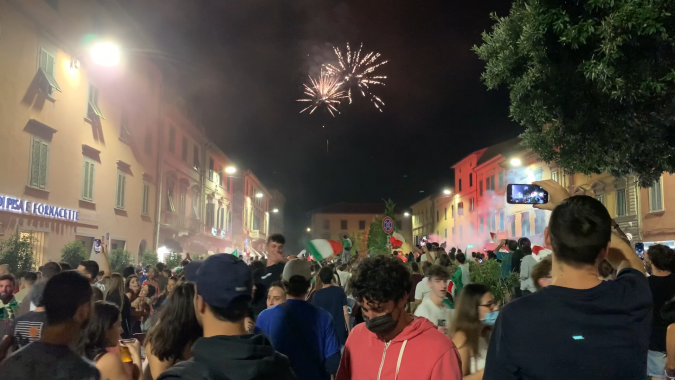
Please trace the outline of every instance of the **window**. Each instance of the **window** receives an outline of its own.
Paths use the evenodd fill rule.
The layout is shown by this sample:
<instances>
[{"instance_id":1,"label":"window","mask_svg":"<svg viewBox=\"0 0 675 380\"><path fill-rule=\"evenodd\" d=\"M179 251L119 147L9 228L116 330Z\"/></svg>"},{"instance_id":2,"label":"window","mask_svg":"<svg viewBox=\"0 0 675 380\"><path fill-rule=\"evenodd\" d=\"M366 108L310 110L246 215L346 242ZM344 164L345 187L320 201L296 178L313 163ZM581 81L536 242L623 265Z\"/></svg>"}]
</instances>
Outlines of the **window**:
<instances>
[{"instance_id":1,"label":"window","mask_svg":"<svg viewBox=\"0 0 675 380\"><path fill-rule=\"evenodd\" d=\"M504 212L500 212L499 223L499 229L500 231L504 231L505 229L505 223L504 216Z\"/></svg>"},{"instance_id":2,"label":"window","mask_svg":"<svg viewBox=\"0 0 675 380\"><path fill-rule=\"evenodd\" d=\"M49 96L53 95L53 90L55 89L61 93L61 89L55 79L54 75L55 63L55 59L53 55L49 53L44 49L41 49L39 58L40 72L43 77L41 79L42 88L45 90L47 95Z\"/></svg>"},{"instance_id":3,"label":"window","mask_svg":"<svg viewBox=\"0 0 675 380\"><path fill-rule=\"evenodd\" d=\"M483 180L479 181L479 196L483 196ZM489 177L487 180L487 186L489 189Z\"/></svg>"},{"instance_id":4,"label":"window","mask_svg":"<svg viewBox=\"0 0 675 380\"><path fill-rule=\"evenodd\" d=\"M184 226L183 221L182 223L183 218L186 214L187 208L187 196L185 192L181 192L180 194L179 201L179 214L181 217L181 226Z\"/></svg>"},{"instance_id":5,"label":"window","mask_svg":"<svg viewBox=\"0 0 675 380\"><path fill-rule=\"evenodd\" d=\"M458 215L460 215L460 216L464 214L463 209L463 202L459 202L458 205Z\"/></svg>"},{"instance_id":6,"label":"window","mask_svg":"<svg viewBox=\"0 0 675 380\"><path fill-rule=\"evenodd\" d=\"M348 225L346 220L341 220L341 228L342 230L346 230L348 229L347 227Z\"/></svg>"},{"instance_id":7,"label":"window","mask_svg":"<svg viewBox=\"0 0 675 380\"><path fill-rule=\"evenodd\" d=\"M447 220L447 207L445 207L444 210L444 220Z\"/></svg>"},{"instance_id":8,"label":"window","mask_svg":"<svg viewBox=\"0 0 675 380\"><path fill-rule=\"evenodd\" d=\"M128 114L124 109L121 113L120 120L120 134L119 139L124 142L128 143L131 136L129 125Z\"/></svg>"},{"instance_id":9,"label":"window","mask_svg":"<svg viewBox=\"0 0 675 380\"><path fill-rule=\"evenodd\" d=\"M455 239L455 227L453 226L451 230L452 232L452 238Z\"/></svg>"},{"instance_id":10,"label":"window","mask_svg":"<svg viewBox=\"0 0 675 380\"><path fill-rule=\"evenodd\" d=\"M169 145L168 150L173 153L175 150L175 142L176 132L174 128L172 127L170 127L169 132L169 139L168 143Z\"/></svg>"},{"instance_id":11,"label":"window","mask_svg":"<svg viewBox=\"0 0 675 380\"><path fill-rule=\"evenodd\" d=\"M479 232L482 233L484 232L484 218L482 217L480 217Z\"/></svg>"},{"instance_id":12,"label":"window","mask_svg":"<svg viewBox=\"0 0 675 380\"><path fill-rule=\"evenodd\" d=\"M360 222L359 220L359 230L365 230L366 225L365 221L361 220Z\"/></svg>"},{"instance_id":13,"label":"window","mask_svg":"<svg viewBox=\"0 0 675 380\"><path fill-rule=\"evenodd\" d=\"M118 171L117 174L116 189L116 193L115 208L124 209L125 205L125 198L126 178L126 174L122 172Z\"/></svg>"},{"instance_id":14,"label":"window","mask_svg":"<svg viewBox=\"0 0 675 380\"><path fill-rule=\"evenodd\" d=\"M220 207L218 211L217 222L217 223L216 227L221 230L225 229L224 228L225 222L225 209L224 207Z\"/></svg>"},{"instance_id":15,"label":"window","mask_svg":"<svg viewBox=\"0 0 675 380\"><path fill-rule=\"evenodd\" d=\"M86 159L84 160L83 169L82 196L82 200L93 202L94 173L94 162L90 160Z\"/></svg>"},{"instance_id":16,"label":"window","mask_svg":"<svg viewBox=\"0 0 675 380\"><path fill-rule=\"evenodd\" d=\"M100 110L98 104L99 96L99 92L98 88L89 83L88 106L87 118L91 119L105 119Z\"/></svg>"},{"instance_id":17,"label":"window","mask_svg":"<svg viewBox=\"0 0 675 380\"><path fill-rule=\"evenodd\" d=\"M496 215L494 214L492 214L489 219L490 221L490 232L492 232L496 231Z\"/></svg>"},{"instance_id":18,"label":"window","mask_svg":"<svg viewBox=\"0 0 675 380\"><path fill-rule=\"evenodd\" d=\"M596 194L595 199L599 201L604 205L604 195L600 194L602 195L597 195Z\"/></svg>"},{"instance_id":19,"label":"window","mask_svg":"<svg viewBox=\"0 0 675 380\"><path fill-rule=\"evenodd\" d=\"M649 189L649 194L650 210L651 212L658 211L663 211L662 185L662 181L660 177Z\"/></svg>"},{"instance_id":20,"label":"window","mask_svg":"<svg viewBox=\"0 0 675 380\"><path fill-rule=\"evenodd\" d=\"M454 218L455 216L455 210L454 205L455 204L451 205L451 218Z\"/></svg>"},{"instance_id":21,"label":"window","mask_svg":"<svg viewBox=\"0 0 675 380\"><path fill-rule=\"evenodd\" d=\"M444 231L444 236L447 240L447 227Z\"/></svg>"},{"instance_id":22,"label":"window","mask_svg":"<svg viewBox=\"0 0 675 380\"><path fill-rule=\"evenodd\" d=\"M183 162L187 163L188 157L188 141L186 137L184 135L182 138L181 154L181 158Z\"/></svg>"},{"instance_id":23,"label":"window","mask_svg":"<svg viewBox=\"0 0 675 380\"><path fill-rule=\"evenodd\" d=\"M515 215L512 215L511 218L511 237L515 237L516 235L516 228Z\"/></svg>"},{"instance_id":24,"label":"window","mask_svg":"<svg viewBox=\"0 0 675 380\"><path fill-rule=\"evenodd\" d=\"M458 186L460 193L462 190L462 181L460 178L458 182Z\"/></svg>"},{"instance_id":25,"label":"window","mask_svg":"<svg viewBox=\"0 0 675 380\"><path fill-rule=\"evenodd\" d=\"M218 180L219 186L223 187L223 174L224 172L222 167L220 167L217 176L218 176Z\"/></svg>"},{"instance_id":26,"label":"window","mask_svg":"<svg viewBox=\"0 0 675 380\"><path fill-rule=\"evenodd\" d=\"M463 237L463 227L461 224L459 227L459 239L462 239Z\"/></svg>"},{"instance_id":27,"label":"window","mask_svg":"<svg viewBox=\"0 0 675 380\"><path fill-rule=\"evenodd\" d=\"M485 190L488 191L490 190L491 181L490 183L491 178L488 176L485 181L486 181L486 183ZM482 194L482 188L481 190L481 196ZM482 186L482 181L481 183L481 188Z\"/></svg>"},{"instance_id":28,"label":"window","mask_svg":"<svg viewBox=\"0 0 675 380\"><path fill-rule=\"evenodd\" d=\"M543 210L535 210L535 233L536 235L543 234L546 226L545 213Z\"/></svg>"},{"instance_id":29,"label":"window","mask_svg":"<svg viewBox=\"0 0 675 380\"><path fill-rule=\"evenodd\" d=\"M168 181L167 182L167 202L166 207L167 205L167 211L171 212L175 212L175 208L173 200L174 190L173 184Z\"/></svg>"},{"instance_id":30,"label":"window","mask_svg":"<svg viewBox=\"0 0 675 380\"><path fill-rule=\"evenodd\" d=\"M626 189L620 189L616 191L616 203L617 201L616 210L617 216L625 216L626 214Z\"/></svg>"},{"instance_id":31,"label":"window","mask_svg":"<svg viewBox=\"0 0 675 380\"><path fill-rule=\"evenodd\" d=\"M474 197L471 197L469 200L469 212L473 212L475 208L475 204Z\"/></svg>"},{"instance_id":32,"label":"window","mask_svg":"<svg viewBox=\"0 0 675 380\"><path fill-rule=\"evenodd\" d=\"M438 223L440 220L439 214L439 210L436 210L436 218Z\"/></svg>"},{"instance_id":33,"label":"window","mask_svg":"<svg viewBox=\"0 0 675 380\"><path fill-rule=\"evenodd\" d=\"M146 131L144 142L144 148L145 152L147 155L151 155L152 151L152 136L151 132L148 127Z\"/></svg>"},{"instance_id":34,"label":"window","mask_svg":"<svg viewBox=\"0 0 675 380\"><path fill-rule=\"evenodd\" d=\"M141 214L144 215L149 215L150 193L150 188L149 184L144 182L143 184L142 191L142 201Z\"/></svg>"},{"instance_id":35,"label":"window","mask_svg":"<svg viewBox=\"0 0 675 380\"><path fill-rule=\"evenodd\" d=\"M49 158L49 143L34 136L32 139L31 155L30 160L29 186L40 189L46 189L47 187Z\"/></svg>"},{"instance_id":36,"label":"window","mask_svg":"<svg viewBox=\"0 0 675 380\"><path fill-rule=\"evenodd\" d=\"M521 235L524 236L529 236L530 234L530 225L529 212L523 212L521 215Z\"/></svg>"},{"instance_id":37,"label":"window","mask_svg":"<svg viewBox=\"0 0 675 380\"><path fill-rule=\"evenodd\" d=\"M199 152L199 148L197 144L194 144L193 149L193 167L195 170L199 170L200 168Z\"/></svg>"},{"instance_id":38,"label":"window","mask_svg":"<svg viewBox=\"0 0 675 380\"><path fill-rule=\"evenodd\" d=\"M534 172L534 177L535 181L541 181L542 179L543 173L543 169L540 169Z\"/></svg>"},{"instance_id":39,"label":"window","mask_svg":"<svg viewBox=\"0 0 675 380\"><path fill-rule=\"evenodd\" d=\"M45 0L45 1L54 11L58 11L58 0Z\"/></svg>"},{"instance_id":40,"label":"window","mask_svg":"<svg viewBox=\"0 0 675 380\"><path fill-rule=\"evenodd\" d=\"M470 224L470 236L474 236L474 224L472 221Z\"/></svg>"},{"instance_id":41,"label":"window","mask_svg":"<svg viewBox=\"0 0 675 380\"><path fill-rule=\"evenodd\" d=\"M213 203L208 203L206 209L206 227L210 229L214 226L215 212L215 204ZM206 231L209 232L211 231Z\"/></svg>"},{"instance_id":42,"label":"window","mask_svg":"<svg viewBox=\"0 0 675 380\"><path fill-rule=\"evenodd\" d=\"M469 175L469 186L472 187L473 185L473 176L471 172Z\"/></svg>"},{"instance_id":43,"label":"window","mask_svg":"<svg viewBox=\"0 0 675 380\"><path fill-rule=\"evenodd\" d=\"M551 173L551 179L554 181L559 183L558 175L558 171L556 170L552 170Z\"/></svg>"},{"instance_id":44,"label":"window","mask_svg":"<svg viewBox=\"0 0 675 380\"><path fill-rule=\"evenodd\" d=\"M502 171L503 172L499 172L498 179L499 177L499 188L500 190L503 189L504 185L504 172Z\"/></svg>"},{"instance_id":45,"label":"window","mask_svg":"<svg viewBox=\"0 0 675 380\"><path fill-rule=\"evenodd\" d=\"M396 231L401 231L402 229L402 221L398 220L399 221L395 221L395 225Z\"/></svg>"},{"instance_id":46,"label":"window","mask_svg":"<svg viewBox=\"0 0 675 380\"><path fill-rule=\"evenodd\" d=\"M490 186L489 190L490 190L494 191L495 189L495 177L493 174L490 178L491 182L490 180Z\"/></svg>"},{"instance_id":47,"label":"window","mask_svg":"<svg viewBox=\"0 0 675 380\"><path fill-rule=\"evenodd\" d=\"M330 229L330 221L328 220L324 220L323 223L323 229Z\"/></svg>"},{"instance_id":48,"label":"window","mask_svg":"<svg viewBox=\"0 0 675 380\"><path fill-rule=\"evenodd\" d=\"M209 157L209 178L211 181L215 181L214 176L214 165L215 167L214 159L211 157Z\"/></svg>"}]
</instances>

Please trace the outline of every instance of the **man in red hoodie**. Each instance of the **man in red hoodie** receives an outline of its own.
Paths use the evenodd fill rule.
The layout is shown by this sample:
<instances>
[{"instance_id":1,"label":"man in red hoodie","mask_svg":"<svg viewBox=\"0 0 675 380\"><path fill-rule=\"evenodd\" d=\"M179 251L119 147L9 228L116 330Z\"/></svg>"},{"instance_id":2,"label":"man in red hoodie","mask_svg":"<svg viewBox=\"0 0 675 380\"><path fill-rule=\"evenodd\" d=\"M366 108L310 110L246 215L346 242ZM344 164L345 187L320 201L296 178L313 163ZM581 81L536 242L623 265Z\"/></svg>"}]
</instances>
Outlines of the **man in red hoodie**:
<instances>
[{"instance_id":1,"label":"man in red hoodie","mask_svg":"<svg viewBox=\"0 0 675 380\"><path fill-rule=\"evenodd\" d=\"M405 309L411 287L410 274L405 265L398 259L389 255L382 255L375 258L366 259L360 266L351 283L352 294L362 308L364 323L357 325L349 336L337 374L336 380L438 380L442 379L455 380L462 379L460 358L456 348L449 338L440 332L436 326L425 318L417 318L407 313Z\"/></svg>"}]
</instances>

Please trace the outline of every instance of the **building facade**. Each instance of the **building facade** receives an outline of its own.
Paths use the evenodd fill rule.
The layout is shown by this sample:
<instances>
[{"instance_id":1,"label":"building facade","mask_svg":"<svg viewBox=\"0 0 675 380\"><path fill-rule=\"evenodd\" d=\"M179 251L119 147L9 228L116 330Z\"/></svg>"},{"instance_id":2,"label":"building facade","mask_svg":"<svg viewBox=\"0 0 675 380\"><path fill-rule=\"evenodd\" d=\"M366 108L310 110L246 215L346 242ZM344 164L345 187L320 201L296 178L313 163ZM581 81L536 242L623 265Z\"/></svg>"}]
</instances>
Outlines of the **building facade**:
<instances>
[{"instance_id":1,"label":"building facade","mask_svg":"<svg viewBox=\"0 0 675 380\"><path fill-rule=\"evenodd\" d=\"M427 196L411 206L411 227L412 241L414 245L418 245L426 237L428 238L434 231L435 224L434 223L434 210L435 212L434 202L431 196Z\"/></svg>"},{"instance_id":2,"label":"building facade","mask_svg":"<svg viewBox=\"0 0 675 380\"><path fill-rule=\"evenodd\" d=\"M233 204L234 209L232 226L233 230L233 242L234 248L251 252L257 256L264 253L265 241L269 234L270 218L270 208L271 194L255 175L250 171L245 171L242 175L237 177L234 181Z\"/></svg>"}]
</instances>

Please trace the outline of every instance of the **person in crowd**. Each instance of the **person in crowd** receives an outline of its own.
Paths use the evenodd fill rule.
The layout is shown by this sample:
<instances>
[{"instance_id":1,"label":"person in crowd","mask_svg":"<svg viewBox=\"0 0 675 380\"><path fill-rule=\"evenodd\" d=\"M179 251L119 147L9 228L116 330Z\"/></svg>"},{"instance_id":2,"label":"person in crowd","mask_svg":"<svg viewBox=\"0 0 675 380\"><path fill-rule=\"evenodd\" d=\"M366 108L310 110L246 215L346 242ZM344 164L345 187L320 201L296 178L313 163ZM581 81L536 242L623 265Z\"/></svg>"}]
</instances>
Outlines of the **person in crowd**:
<instances>
[{"instance_id":1,"label":"person in crowd","mask_svg":"<svg viewBox=\"0 0 675 380\"><path fill-rule=\"evenodd\" d=\"M15 298L18 303L21 304L24 298L37 280L37 273L28 271L22 275L20 280L19 291L15 294Z\"/></svg>"},{"instance_id":2,"label":"person in crowd","mask_svg":"<svg viewBox=\"0 0 675 380\"><path fill-rule=\"evenodd\" d=\"M290 380L295 378L287 358L277 353L267 337L261 334L248 334L245 324L245 318L251 305L253 290L252 272L245 262L230 254L216 254L207 258L197 272L196 285L197 294L194 301L197 320L203 328L203 336L192 345L192 358L174 365L159 376L158 380L204 378L238 380L271 379Z\"/></svg>"},{"instance_id":3,"label":"person in crowd","mask_svg":"<svg viewBox=\"0 0 675 380\"><path fill-rule=\"evenodd\" d=\"M44 303L43 294L46 283L43 281L37 283L33 286L33 290L31 294L34 299L31 300L36 307L36 309L24 315L18 317L10 327L0 343L0 362L4 360L10 350L15 351L27 345L40 339L43 326L46 320L44 309Z\"/></svg>"},{"instance_id":4,"label":"person in crowd","mask_svg":"<svg viewBox=\"0 0 675 380\"><path fill-rule=\"evenodd\" d=\"M337 274L339 277L341 286L345 291L346 292L348 291L348 287L349 279L351 278L351 274L349 271L349 264L345 263L341 263L343 264L340 264L337 270Z\"/></svg>"},{"instance_id":5,"label":"person in crowd","mask_svg":"<svg viewBox=\"0 0 675 380\"><path fill-rule=\"evenodd\" d=\"M549 193L549 203L533 205L537 208L552 210L548 227L543 231L546 245L552 247L552 268L553 285L526 297L510 302L504 306L494 328L488 351L484 376L484 380L499 380L522 379L524 374L531 379L596 379L600 377L608 379L644 380L647 369L647 355L653 302L642 262L622 236L611 231L620 228L611 218L605 206L595 198L581 195L571 197L565 189L553 180L534 182ZM615 281L603 281L598 278L598 266L605 257L619 271Z\"/></svg>"},{"instance_id":6,"label":"person in crowd","mask_svg":"<svg viewBox=\"0 0 675 380\"><path fill-rule=\"evenodd\" d=\"M157 268L151 266L147 271L147 276L148 278L143 282L141 284L142 287L148 285L152 285L156 290L157 288L158 292L161 287L159 278L161 277Z\"/></svg>"},{"instance_id":7,"label":"person in crowd","mask_svg":"<svg viewBox=\"0 0 675 380\"><path fill-rule=\"evenodd\" d=\"M130 302L134 301L138 298L141 287L138 276L136 275L131 275L126 278L125 291L125 295L129 298Z\"/></svg>"},{"instance_id":8,"label":"person in crowd","mask_svg":"<svg viewBox=\"0 0 675 380\"><path fill-rule=\"evenodd\" d=\"M155 322L150 329L144 341L145 350L152 379L156 379L165 371L176 363L190 359L192 355L191 348L195 341L203 335L203 330L197 319L195 309L194 300L196 293L195 284L191 282L183 282L178 284L167 299L166 303L154 317Z\"/></svg>"},{"instance_id":9,"label":"person in crowd","mask_svg":"<svg viewBox=\"0 0 675 380\"><path fill-rule=\"evenodd\" d=\"M97 276L96 279L97 282L101 281L105 275L106 274L102 271L99 271Z\"/></svg>"},{"instance_id":10,"label":"person in crowd","mask_svg":"<svg viewBox=\"0 0 675 380\"><path fill-rule=\"evenodd\" d=\"M163 276L167 278L168 280L172 275L172 270L168 269L164 269L162 272Z\"/></svg>"},{"instance_id":11,"label":"person in crowd","mask_svg":"<svg viewBox=\"0 0 675 380\"><path fill-rule=\"evenodd\" d=\"M398 260L385 255L366 259L361 264L351 281L352 294L361 308L365 322L356 326L348 338L336 378L338 380L392 379L405 380L438 380L443 379L458 380L462 378L460 359L454 344L432 323L425 318L416 318L406 312L407 293L411 288L409 270Z\"/></svg>"},{"instance_id":12,"label":"person in crowd","mask_svg":"<svg viewBox=\"0 0 675 380\"><path fill-rule=\"evenodd\" d=\"M266 266L264 262L259 260L254 260L249 264L250 266L252 271L261 270L263 270L264 271Z\"/></svg>"},{"instance_id":13,"label":"person in crowd","mask_svg":"<svg viewBox=\"0 0 675 380\"><path fill-rule=\"evenodd\" d=\"M92 286L92 302L103 301L104 299L104 295L102 291L98 287L94 286Z\"/></svg>"},{"instance_id":14,"label":"person in crowd","mask_svg":"<svg viewBox=\"0 0 675 380\"><path fill-rule=\"evenodd\" d=\"M17 286L15 276L11 274L0 275L0 300L2 303L0 310L0 336L4 337L17 316L18 316L19 304L16 300L14 294L14 290Z\"/></svg>"},{"instance_id":15,"label":"person in crowd","mask_svg":"<svg viewBox=\"0 0 675 380\"><path fill-rule=\"evenodd\" d=\"M534 266L531 271L531 275L532 281L537 292L538 291L552 284L552 256L547 256Z\"/></svg>"},{"instance_id":16,"label":"person in crowd","mask_svg":"<svg viewBox=\"0 0 675 380\"><path fill-rule=\"evenodd\" d=\"M343 242L343 255L342 259L344 263L349 263L351 258L352 241L351 240L347 235L343 235L342 244Z\"/></svg>"},{"instance_id":17,"label":"person in crowd","mask_svg":"<svg viewBox=\"0 0 675 380\"><path fill-rule=\"evenodd\" d=\"M306 297L306 300L311 303L312 301L314 296L318 290L322 289L324 284L319 276L320 269L319 269L316 274L314 274L312 279L309 292Z\"/></svg>"},{"instance_id":18,"label":"person in crowd","mask_svg":"<svg viewBox=\"0 0 675 380\"><path fill-rule=\"evenodd\" d=\"M653 305L651 332L650 336L647 367L647 375L652 377L652 379L663 379L666 363L666 339L668 324L662 317L661 312L665 303L675 297L675 276L672 272L675 266L675 252L670 248L664 245L656 244L649 247L645 256L645 264L647 264L647 270L651 274L648 278L649 286L652 295Z\"/></svg>"},{"instance_id":19,"label":"person in crowd","mask_svg":"<svg viewBox=\"0 0 675 380\"><path fill-rule=\"evenodd\" d=\"M191 261L192 260L185 259L181 261L181 268L184 270Z\"/></svg>"},{"instance_id":20,"label":"person in crowd","mask_svg":"<svg viewBox=\"0 0 675 380\"><path fill-rule=\"evenodd\" d=\"M121 320L120 322L123 329L122 337L125 339L131 338L132 331L131 327L132 325L131 302L125 293L125 279L118 273L113 273L109 282L108 290L104 297L105 300L114 304L121 310Z\"/></svg>"},{"instance_id":21,"label":"person in crowd","mask_svg":"<svg viewBox=\"0 0 675 380\"><path fill-rule=\"evenodd\" d=\"M165 289L168 282L168 278L171 276L166 276L165 271L166 267L164 263L160 262L156 265L157 272L156 273L156 278L159 285L157 288L158 293L162 293Z\"/></svg>"},{"instance_id":22,"label":"person in crowd","mask_svg":"<svg viewBox=\"0 0 675 380\"><path fill-rule=\"evenodd\" d=\"M138 321L142 326L146 320L147 321L152 312L153 296L156 289L153 285L144 285L141 289L138 296L131 304L132 310L132 314L134 321ZM138 331L135 325L132 329L133 332L138 332Z\"/></svg>"},{"instance_id":23,"label":"person in crowd","mask_svg":"<svg viewBox=\"0 0 675 380\"><path fill-rule=\"evenodd\" d=\"M60 264L56 262L48 262L43 266L41 271L42 277L39 281L46 281L62 271ZM32 304L32 290L29 290L24 298L25 302L22 301L19 307L17 316L21 316L35 309L37 307Z\"/></svg>"},{"instance_id":24,"label":"person in crowd","mask_svg":"<svg viewBox=\"0 0 675 380\"><path fill-rule=\"evenodd\" d=\"M415 291L418 284L424 279L424 275L420 273L420 269L419 264L413 261L410 261L411 268L411 272L410 280L412 285L411 289L413 290L409 294L409 302L414 304L415 300Z\"/></svg>"},{"instance_id":25,"label":"person in crowd","mask_svg":"<svg viewBox=\"0 0 675 380\"><path fill-rule=\"evenodd\" d=\"M525 237L520 240L520 244L523 255L524 255L520 265L520 288L523 295L534 293L536 290L532 276L532 271L534 267L537 263L535 258L532 256L531 241Z\"/></svg>"},{"instance_id":26,"label":"person in crowd","mask_svg":"<svg viewBox=\"0 0 675 380\"><path fill-rule=\"evenodd\" d=\"M284 257L283 250L285 242L284 236L280 234L272 234L267 240L266 249L268 254L266 266L263 271L258 274L254 279L256 287L252 309L254 318L266 308L266 296L272 283L280 281L286 261Z\"/></svg>"},{"instance_id":27,"label":"person in crowd","mask_svg":"<svg viewBox=\"0 0 675 380\"><path fill-rule=\"evenodd\" d=\"M72 270L70 269L72 269L70 264L66 262L62 261L63 262L59 262L59 264L61 267L62 271Z\"/></svg>"},{"instance_id":28,"label":"person in crowd","mask_svg":"<svg viewBox=\"0 0 675 380\"><path fill-rule=\"evenodd\" d=\"M665 369L664 378L670 380L675 379L675 298L674 298L664 304L661 311L661 316L668 325L666 337L666 352L667 356Z\"/></svg>"},{"instance_id":29,"label":"person in crowd","mask_svg":"<svg viewBox=\"0 0 675 380\"><path fill-rule=\"evenodd\" d=\"M165 290L159 296L156 300L153 305L153 309L157 310L157 309L161 308L168 298L170 294L175 288L178 282L178 277L171 276L168 281Z\"/></svg>"},{"instance_id":30,"label":"person in crowd","mask_svg":"<svg viewBox=\"0 0 675 380\"><path fill-rule=\"evenodd\" d=\"M93 311L90 322L82 336L80 346L81 354L89 360L93 361L100 372L102 379L132 379L137 380L141 379L141 362L139 342L135 339L122 342L118 340L122 331L120 315L120 310L115 304L105 301L99 301L94 303ZM131 357L134 368L131 376L128 374L120 355L109 350L119 345L127 349Z\"/></svg>"},{"instance_id":31,"label":"person in crowd","mask_svg":"<svg viewBox=\"0 0 675 380\"><path fill-rule=\"evenodd\" d=\"M436 325L441 332L446 333L447 329L452 317L453 311L445 302L448 283L450 276L449 270L445 267L440 265L434 265L429 269L427 279L429 288L431 289L429 297L423 299L422 303L415 310L414 315L418 317L424 317Z\"/></svg>"},{"instance_id":32,"label":"person in crowd","mask_svg":"<svg viewBox=\"0 0 675 380\"><path fill-rule=\"evenodd\" d=\"M37 379L64 380L78 379L85 380L97 380L101 379L98 369L71 349L79 340L82 332L88 325L92 312L92 289L88 279L73 270L53 275L45 285L43 296L47 324L43 325L40 340L27 345L0 363L0 373L3 380L33 380Z\"/></svg>"},{"instance_id":33,"label":"person in crowd","mask_svg":"<svg viewBox=\"0 0 675 380\"><path fill-rule=\"evenodd\" d=\"M517 242L511 240L503 239L500 243L496 249L496 256L498 260L501 264L501 277L504 279L508 277L512 272L512 265L513 253L517 248ZM502 252L501 249L506 246L507 252Z\"/></svg>"},{"instance_id":34,"label":"person in crowd","mask_svg":"<svg viewBox=\"0 0 675 380\"><path fill-rule=\"evenodd\" d=\"M421 262L425 262L428 261L432 264L434 264L437 258L436 253L433 249L434 248L432 244L428 242L422 246L422 249Z\"/></svg>"},{"instance_id":35,"label":"person in crowd","mask_svg":"<svg viewBox=\"0 0 675 380\"><path fill-rule=\"evenodd\" d=\"M487 259L490 260L497 260L497 257L494 251L488 250L487 253Z\"/></svg>"},{"instance_id":36,"label":"person in crowd","mask_svg":"<svg viewBox=\"0 0 675 380\"><path fill-rule=\"evenodd\" d=\"M128 279L131 276L136 274L136 272L135 268L131 265L130 265L122 269L122 275L124 279Z\"/></svg>"},{"instance_id":37,"label":"person in crowd","mask_svg":"<svg viewBox=\"0 0 675 380\"><path fill-rule=\"evenodd\" d=\"M272 284L269 289L267 297L267 308L270 308L274 306L282 304L286 301L286 293L281 282L279 281Z\"/></svg>"},{"instance_id":38,"label":"person in crowd","mask_svg":"<svg viewBox=\"0 0 675 380\"><path fill-rule=\"evenodd\" d=\"M466 257L463 253L458 253L456 256L456 261L458 265L455 272L452 276L452 281L454 285L452 290L453 292L453 297L458 296L464 286L470 284L470 271L469 262Z\"/></svg>"},{"instance_id":39,"label":"person in crowd","mask_svg":"<svg viewBox=\"0 0 675 380\"><path fill-rule=\"evenodd\" d=\"M458 349L461 358L463 378L469 380L482 380L492 327L497 319L499 305L485 286L481 284L468 284L459 295L456 306L455 313L449 332L449 336Z\"/></svg>"},{"instance_id":40,"label":"person in crowd","mask_svg":"<svg viewBox=\"0 0 675 380\"><path fill-rule=\"evenodd\" d=\"M600 279L605 281L614 280L616 277L616 272L614 268L612 266L607 260L603 260L600 264L598 269L599 277Z\"/></svg>"},{"instance_id":41,"label":"person in crowd","mask_svg":"<svg viewBox=\"0 0 675 380\"><path fill-rule=\"evenodd\" d=\"M421 280L416 286L415 291L415 306L417 306L427 297L428 297L431 290L428 281ZM422 262L422 270L424 277L428 278L429 270L433 264L428 261Z\"/></svg>"},{"instance_id":42,"label":"person in crowd","mask_svg":"<svg viewBox=\"0 0 675 380\"><path fill-rule=\"evenodd\" d=\"M147 279L148 278L147 273L151 267L151 265L147 265L145 269L146 270L140 270L137 274L139 280L139 284L143 284Z\"/></svg>"},{"instance_id":43,"label":"person in crowd","mask_svg":"<svg viewBox=\"0 0 675 380\"><path fill-rule=\"evenodd\" d=\"M443 252L442 253L440 248L437 252L438 252L438 258L436 261L436 263L444 267L449 268L452 263L452 261L449 255Z\"/></svg>"},{"instance_id":44,"label":"person in crowd","mask_svg":"<svg viewBox=\"0 0 675 380\"><path fill-rule=\"evenodd\" d=\"M91 260L85 260L81 262L77 269L81 274L88 278L91 284L97 286L105 294L107 291L108 282L110 281L110 276L112 272L110 267L105 249L101 249L101 256L102 268L99 268L97 261ZM97 282L97 278L99 271L103 271L104 273L101 280Z\"/></svg>"},{"instance_id":45,"label":"person in crowd","mask_svg":"<svg viewBox=\"0 0 675 380\"><path fill-rule=\"evenodd\" d=\"M276 349L289 358L294 372L299 380L329 380L332 374L336 373L340 359L340 349L333 325L333 319L328 311L318 308L305 300L311 281L311 274L309 264L306 260L291 260L286 265L282 274L283 284L287 294L287 301L283 304L263 311L258 317L255 327L256 331L261 332L268 336ZM325 275L332 279L332 272L325 271Z\"/></svg>"},{"instance_id":46,"label":"person in crowd","mask_svg":"<svg viewBox=\"0 0 675 380\"><path fill-rule=\"evenodd\" d=\"M344 291L341 287L335 285L335 281L330 268L324 267L319 272L319 277L323 284L323 288L317 291L312 301L313 305L325 310L329 312L333 319L333 326L338 343L342 349L345 344L350 330L349 321L348 303L346 295Z\"/></svg>"}]
</instances>

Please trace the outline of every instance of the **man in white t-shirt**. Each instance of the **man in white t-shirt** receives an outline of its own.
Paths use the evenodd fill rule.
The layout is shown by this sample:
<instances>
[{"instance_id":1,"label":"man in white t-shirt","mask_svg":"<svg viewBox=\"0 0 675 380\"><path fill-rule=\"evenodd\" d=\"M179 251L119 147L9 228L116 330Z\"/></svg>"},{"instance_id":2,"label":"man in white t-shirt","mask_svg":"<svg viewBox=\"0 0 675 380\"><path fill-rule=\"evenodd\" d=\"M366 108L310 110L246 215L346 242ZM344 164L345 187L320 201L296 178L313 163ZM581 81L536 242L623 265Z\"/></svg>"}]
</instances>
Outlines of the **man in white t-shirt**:
<instances>
[{"instance_id":1,"label":"man in white t-shirt","mask_svg":"<svg viewBox=\"0 0 675 380\"><path fill-rule=\"evenodd\" d=\"M427 261L422 263L422 272L425 278L419 282L416 286L415 291L415 304L418 305L423 301L423 299L428 297L431 290L430 291L429 285L427 280L429 269L434 265L430 262Z\"/></svg>"},{"instance_id":2,"label":"man in white t-shirt","mask_svg":"<svg viewBox=\"0 0 675 380\"><path fill-rule=\"evenodd\" d=\"M445 333L449 324L454 311L444 302L449 278L450 274L447 268L439 265L433 265L428 272L427 279L420 282L427 282L430 289L429 296L423 300L415 312L415 316L426 318L433 323L444 333Z\"/></svg>"},{"instance_id":3,"label":"man in white t-shirt","mask_svg":"<svg viewBox=\"0 0 675 380\"><path fill-rule=\"evenodd\" d=\"M422 248L422 252L420 260L420 262L425 262L430 261L432 264L435 263L437 256L432 244L433 243L426 243Z\"/></svg>"}]
</instances>

